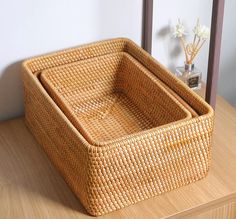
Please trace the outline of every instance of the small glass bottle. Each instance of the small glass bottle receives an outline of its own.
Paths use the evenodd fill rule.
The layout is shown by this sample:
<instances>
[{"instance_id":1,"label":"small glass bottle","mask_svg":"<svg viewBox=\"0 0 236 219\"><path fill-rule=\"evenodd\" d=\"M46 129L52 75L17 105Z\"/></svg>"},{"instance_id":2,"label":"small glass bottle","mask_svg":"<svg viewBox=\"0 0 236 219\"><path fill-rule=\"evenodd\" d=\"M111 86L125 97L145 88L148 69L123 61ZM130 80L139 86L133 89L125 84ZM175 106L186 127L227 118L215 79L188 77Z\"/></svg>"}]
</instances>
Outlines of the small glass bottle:
<instances>
[{"instance_id":1,"label":"small glass bottle","mask_svg":"<svg viewBox=\"0 0 236 219\"><path fill-rule=\"evenodd\" d=\"M201 71L196 68L195 68L194 64L186 64L186 62L184 67L177 67L176 70L176 76L178 77L193 90L196 90L201 89L201 81L202 75Z\"/></svg>"}]
</instances>

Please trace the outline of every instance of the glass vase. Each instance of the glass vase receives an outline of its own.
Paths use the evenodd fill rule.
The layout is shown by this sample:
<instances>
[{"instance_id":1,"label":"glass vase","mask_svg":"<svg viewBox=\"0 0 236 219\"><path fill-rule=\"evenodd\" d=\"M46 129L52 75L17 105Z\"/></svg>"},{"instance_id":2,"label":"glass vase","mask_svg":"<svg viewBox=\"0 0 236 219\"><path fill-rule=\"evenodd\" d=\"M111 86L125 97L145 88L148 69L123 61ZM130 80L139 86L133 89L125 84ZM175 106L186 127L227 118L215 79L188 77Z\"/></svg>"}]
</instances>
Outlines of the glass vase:
<instances>
[{"instance_id":1,"label":"glass vase","mask_svg":"<svg viewBox=\"0 0 236 219\"><path fill-rule=\"evenodd\" d=\"M176 70L176 76L179 78L193 90L196 90L201 89L201 81L202 75L201 71L194 66L194 64L185 64L185 65L181 67L177 67Z\"/></svg>"}]
</instances>

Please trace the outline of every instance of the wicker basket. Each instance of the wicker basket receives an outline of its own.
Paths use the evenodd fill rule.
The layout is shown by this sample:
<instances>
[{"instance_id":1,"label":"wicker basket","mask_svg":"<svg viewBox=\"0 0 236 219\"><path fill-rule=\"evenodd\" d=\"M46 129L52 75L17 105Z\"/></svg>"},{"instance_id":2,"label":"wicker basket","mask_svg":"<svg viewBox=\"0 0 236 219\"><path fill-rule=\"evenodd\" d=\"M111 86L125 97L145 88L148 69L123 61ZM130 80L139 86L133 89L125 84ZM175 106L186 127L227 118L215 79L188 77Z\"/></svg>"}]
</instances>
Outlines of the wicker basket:
<instances>
[{"instance_id":1,"label":"wicker basket","mask_svg":"<svg viewBox=\"0 0 236 219\"><path fill-rule=\"evenodd\" d=\"M211 143L214 114L212 108L148 54L131 41L126 39L115 39L92 44L47 55L28 60L23 63L25 96L25 114L27 124L54 164L58 168L65 179L91 215L101 215L180 187L205 177L209 169L211 154ZM41 84L37 76L44 70L108 54L125 52L134 58L160 80L163 84L185 107L190 109L194 118L176 121L166 125L131 134L115 140L104 146L92 145L71 122L69 118L65 115Z\"/></svg>"},{"instance_id":2,"label":"wicker basket","mask_svg":"<svg viewBox=\"0 0 236 219\"><path fill-rule=\"evenodd\" d=\"M125 52L121 53L114 53L86 60L43 71L41 75L42 82L48 92L77 129L81 132L88 142L93 145L102 146L113 144L125 136L136 133L142 135L141 131L149 130L172 122L191 118L191 114L174 98L173 98L159 82L157 78L137 61Z\"/></svg>"}]
</instances>

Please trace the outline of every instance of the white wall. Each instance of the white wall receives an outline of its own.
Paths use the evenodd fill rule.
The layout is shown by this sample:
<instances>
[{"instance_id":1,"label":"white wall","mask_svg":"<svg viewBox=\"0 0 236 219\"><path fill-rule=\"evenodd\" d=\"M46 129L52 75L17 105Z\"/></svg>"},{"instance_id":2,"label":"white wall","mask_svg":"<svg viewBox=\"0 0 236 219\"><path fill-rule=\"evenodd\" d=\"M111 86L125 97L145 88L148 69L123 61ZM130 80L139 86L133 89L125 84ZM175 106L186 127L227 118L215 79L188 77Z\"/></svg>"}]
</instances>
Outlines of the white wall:
<instances>
[{"instance_id":1,"label":"white wall","mask_svg":"<svg viewBox=\"0 0 236 219\"><path fill-rule=\"evenodd\" d=\"M142 0L42 0L38 1L26 0L9 0L1 2L0 13L0 91L0 120L8 119L23 114L23 97L22 85L20 77L20 62L29 57L60 49L103 39L122 36L130 38L139 44L141 43ZM202 23L210 25L212 0L154 0L153 52L154 56L171 69L176 65L182 65L183 61L183 54L177 41L170 37L168 26L175 24L178 18L182 18L186 25L191 29L198 17L200 18ZM234 17L236 0L226 0L226 14L223 41L223 48L221 66L221 74L219 86L220 94L232 102L236 104L235 76L233 63L236 55L236 44L233 33L235 32ZM208 52L208 44L206 44L200 54L195 64L203 71L204 79L206 75Z\"/></svg>"},{"instance_id":2,"label":"white wall","mask_svg":"<svg viewBox=\"0 0 236 219\"><path fill-rule=\"evenodd\" d=\"M3 120L21 115L23 114L23 98L22 83L20 77L20 62L29 57L81 44L114 37L126 37L130 38L140 45L141 41L142 4L142 0L52 0L42 0L38 1L26 0L8 0L6 1L1 1L0 12L0 102L0 120Z\"/></svg>"}]
</instances>

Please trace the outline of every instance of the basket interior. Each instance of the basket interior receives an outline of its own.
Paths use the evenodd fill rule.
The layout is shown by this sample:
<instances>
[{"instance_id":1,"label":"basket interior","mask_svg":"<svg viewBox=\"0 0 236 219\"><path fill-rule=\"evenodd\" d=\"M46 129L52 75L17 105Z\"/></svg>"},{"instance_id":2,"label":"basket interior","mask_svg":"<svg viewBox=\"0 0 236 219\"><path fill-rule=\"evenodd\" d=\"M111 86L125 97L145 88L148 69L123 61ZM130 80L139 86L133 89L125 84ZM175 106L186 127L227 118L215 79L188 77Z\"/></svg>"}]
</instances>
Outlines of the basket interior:
<instances>
[{"instance_id":1,"label":"basket interior","mask_svg":"<svg viewBox=\"0 0 236 219\"><path fill-rule=\"evenodd\" d=\"M180 105L163 87L156 77L131 56L124 52L120 52L102 56L46 70L41 73L40 80L50 95L74 125L84 136L91 144L98 145L135 133L180 120L190 118L191 114Z\"/></svg>"}]
</instances>

